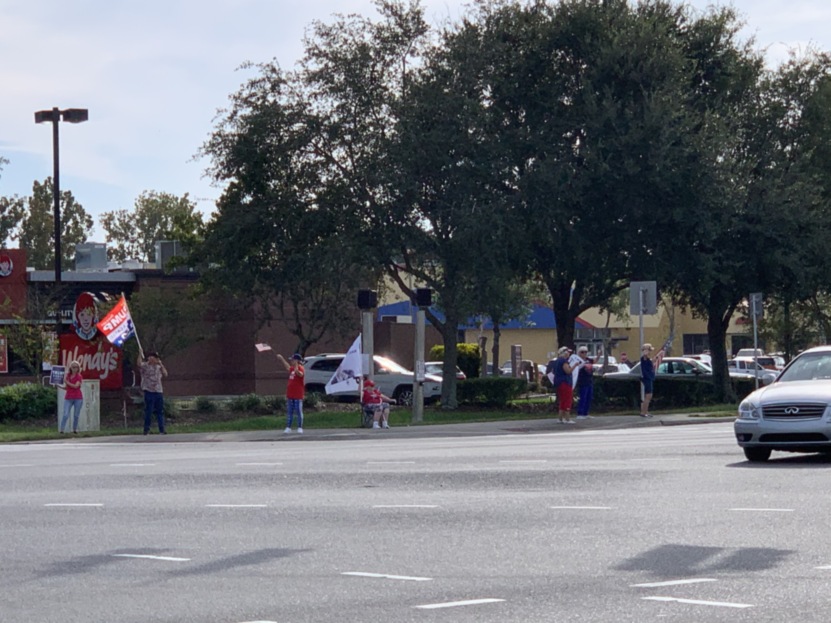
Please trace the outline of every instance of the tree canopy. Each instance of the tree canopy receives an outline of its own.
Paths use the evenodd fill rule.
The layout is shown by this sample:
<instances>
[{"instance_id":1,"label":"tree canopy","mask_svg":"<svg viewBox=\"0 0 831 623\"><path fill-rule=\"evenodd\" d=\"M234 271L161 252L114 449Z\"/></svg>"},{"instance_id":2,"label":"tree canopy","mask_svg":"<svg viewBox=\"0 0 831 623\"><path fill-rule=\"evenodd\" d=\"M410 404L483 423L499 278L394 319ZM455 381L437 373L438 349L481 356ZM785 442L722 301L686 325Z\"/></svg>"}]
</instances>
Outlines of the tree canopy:
<instances>
[{"instance_id":1,"label":"tree canopy","mask_svg":"<svg viewBox=\"0 0 831 623\"><path fill-rule=\"evenodd\" d=\"M202 215L196 209L196 205L187 194L179 198L167 192L145 191L136 200L132 210L123 209L101 213L100 221L109 241L108 250L109 259L121 262L131 258L153 263L156 259L156 242L163 240L181 240L191 235L203 226Z\"/></svg>"}]
</instances>

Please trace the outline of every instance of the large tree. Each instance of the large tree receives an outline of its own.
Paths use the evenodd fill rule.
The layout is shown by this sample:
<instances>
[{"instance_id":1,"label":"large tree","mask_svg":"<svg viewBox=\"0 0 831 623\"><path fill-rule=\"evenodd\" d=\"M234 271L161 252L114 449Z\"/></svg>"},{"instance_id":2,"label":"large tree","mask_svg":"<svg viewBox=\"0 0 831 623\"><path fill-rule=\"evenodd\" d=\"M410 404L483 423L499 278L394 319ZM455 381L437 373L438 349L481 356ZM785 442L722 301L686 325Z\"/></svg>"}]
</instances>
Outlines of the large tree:
<instances>
[{"instance_id":1,"label":"large tree","mask_svg":"<svg viewBox=\"0 0 831 623\"><path fill-rule=\"evenodd\" d=\"M196 205L189 197L187 193L180 197L165 192L145 191L136 200L133 210L123 209L102 213L100 219L101 226L107 234L109 259L120 262L129 259L136 259L148 262L156 262L156 242L163 240L179 240L192 234L202 228L202 215L196 209Z\"/></svg>"},{"instance_id":2,"label":"large tree","mask_svg":"<svg viewBox=\"0 0 831 623\"><path fill-rule=\"evenodd\" d=\"M42 183L34 182L31 196L20 200L18 204L23 212L16 234L20 247L27 250L27 263L32 267L45 270L53 267L55 254L53 186L51 176ZM62 266L73 266L76 245L87 241L93 227L93 221L81 204L76 201L71 191L65 190L61 192L59 204L61 212L61 244Z\"/></svg>"}]
</instances>

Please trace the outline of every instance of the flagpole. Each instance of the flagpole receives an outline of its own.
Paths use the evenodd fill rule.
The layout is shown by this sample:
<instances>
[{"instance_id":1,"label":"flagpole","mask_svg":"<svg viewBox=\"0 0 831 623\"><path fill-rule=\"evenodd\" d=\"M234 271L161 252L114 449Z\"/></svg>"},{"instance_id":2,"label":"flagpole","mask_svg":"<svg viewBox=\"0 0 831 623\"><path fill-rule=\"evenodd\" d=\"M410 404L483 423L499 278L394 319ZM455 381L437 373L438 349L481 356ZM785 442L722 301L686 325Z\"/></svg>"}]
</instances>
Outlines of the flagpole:
<instances>
[{"instance_id":1,"label":"flagpole","mask_svg":"<svg viewBox=\"0 0 831 623\"><path fill-rule=\"evenodd\" d=\"M133 330L139 349L139 353L142 359L144 358L144 354L142 346L140 341L135 323L133 323ZM129 308L126 297L123 291L122 291L121 295L125 303L125 307L129 313Z\"/></svg>"}]
</instances>

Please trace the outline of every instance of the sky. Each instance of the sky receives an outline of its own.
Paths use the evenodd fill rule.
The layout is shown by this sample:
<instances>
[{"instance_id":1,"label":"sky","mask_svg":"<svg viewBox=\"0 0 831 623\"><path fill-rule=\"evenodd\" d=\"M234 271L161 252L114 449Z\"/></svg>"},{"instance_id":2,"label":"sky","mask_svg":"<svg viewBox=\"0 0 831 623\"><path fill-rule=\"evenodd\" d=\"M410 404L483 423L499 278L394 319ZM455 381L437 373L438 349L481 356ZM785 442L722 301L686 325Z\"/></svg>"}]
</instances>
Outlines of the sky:
<instances>
[{"instance_id":1,"label":"sky","mask_svg":"<svg viewBox=\"0 0 831 623\"><path fill-rule=\"evenodd\" d=\"M213 186L204 171L210 163L195 156L212 131L218 111L228 106L228 99L255 71L240 69L243 63L277 61L285 69L292 69L303 54L303 35L314 20L329 21L333 13L375 15L372 0L144 0L138 3L107 0L0 0L0 156L10 161L0 173L0 196L30 196L33 182L53 175L52 124L34 124L34 112L54 108L88 108L90 121L80 124L60 123L60 189L70 191L96 221L102 212L133 208L136 198L144 191L168 192L179 197L187 193L208 217L222 190ZM808 45L831 51L831 3L827 0L735 0L731 3L746 23L743 35L753 36L772 67L786 58L788 49L803 49ZM429 21L437 26L462 14L468 0L422 0ZM686 3L701 10L713 3L707 0L690 0ZM97 226L91 241L106 242L103 230Z\"/></svg>"}]
</instances>

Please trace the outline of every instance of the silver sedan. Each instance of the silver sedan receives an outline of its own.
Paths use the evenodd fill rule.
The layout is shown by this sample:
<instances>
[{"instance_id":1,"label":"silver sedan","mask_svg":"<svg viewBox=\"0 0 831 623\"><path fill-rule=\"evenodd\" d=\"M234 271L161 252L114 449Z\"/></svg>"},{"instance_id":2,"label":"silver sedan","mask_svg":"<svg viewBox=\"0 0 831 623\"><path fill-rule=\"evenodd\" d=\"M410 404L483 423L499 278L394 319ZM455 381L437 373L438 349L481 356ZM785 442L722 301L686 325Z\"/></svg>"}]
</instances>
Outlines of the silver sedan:
<instances>
[{"instance_id":1,"label":"silver sedan","mask_svg":"<svg viewBox=\"0 0 831 623\"><path fill-rule=\"evenodd\" d=\"M743 448L746 458L751 461L767 461L773 450L792 452L816 452L831 453L831 345L806 350L792 361L772 384L753 392L741 402L734 428L738 445Z\"/></svg>"}]
</instances>

